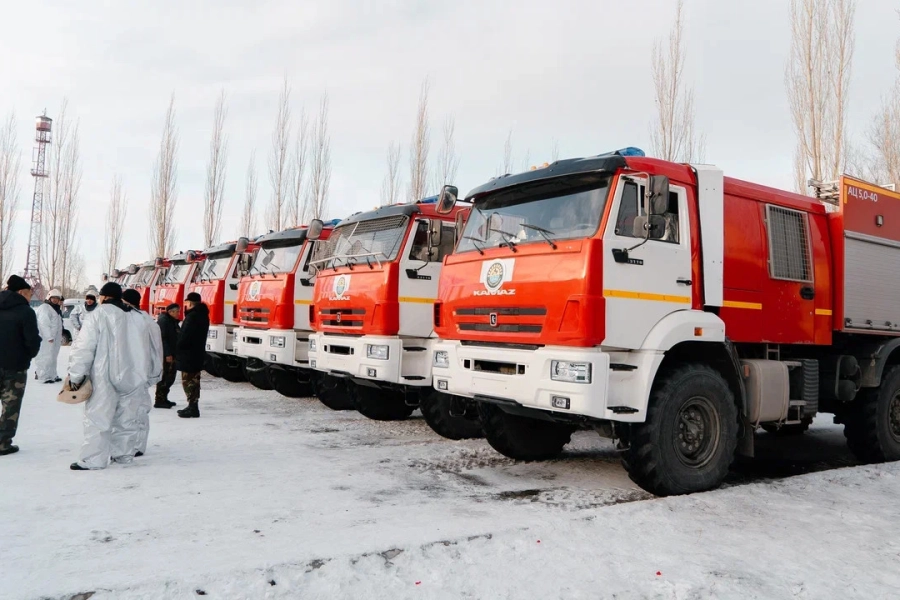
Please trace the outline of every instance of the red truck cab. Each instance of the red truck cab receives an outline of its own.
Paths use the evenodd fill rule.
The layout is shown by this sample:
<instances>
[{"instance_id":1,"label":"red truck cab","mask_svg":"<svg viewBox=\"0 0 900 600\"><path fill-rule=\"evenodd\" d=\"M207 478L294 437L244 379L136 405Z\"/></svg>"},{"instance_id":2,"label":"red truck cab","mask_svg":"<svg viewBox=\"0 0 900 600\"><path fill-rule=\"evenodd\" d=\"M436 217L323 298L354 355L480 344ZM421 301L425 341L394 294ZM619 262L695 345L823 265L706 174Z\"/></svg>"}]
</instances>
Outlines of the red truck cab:
<instances>
[{"instance_id":1,"label":"red truck cab","mask_svg":"<svg viewBox=\"0 0 900 600\"><path fill-rule=\"evenodd\" d=\"M161 263L165 265L161 278L157 284L154 298L151 306L153 316L165 312L167 306L174 303L183 308L185 292L185 287L192 279L196 269L203 259L203 255L198 251L187 251L189 252L179 253Z\"/></svg>"}]
</instances>

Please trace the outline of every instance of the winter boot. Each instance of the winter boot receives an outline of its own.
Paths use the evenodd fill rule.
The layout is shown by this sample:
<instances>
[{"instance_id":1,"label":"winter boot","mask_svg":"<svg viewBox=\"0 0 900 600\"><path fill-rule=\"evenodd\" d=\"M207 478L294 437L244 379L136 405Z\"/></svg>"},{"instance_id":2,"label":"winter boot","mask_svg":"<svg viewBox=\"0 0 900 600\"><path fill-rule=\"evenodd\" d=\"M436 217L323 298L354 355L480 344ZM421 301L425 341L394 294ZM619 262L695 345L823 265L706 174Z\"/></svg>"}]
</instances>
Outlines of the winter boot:
<instances>
[{"instance_id":1,"label":"winter boot","mask_svg":"<svg viewBox=\"0 0 900 600\"><path fill-rule=\"evenodd\" d=\"M77 471L84 471L91 470L87 468L80 465L76 462L75 462L70 465L70 470Z\"/></svg>"},{"instance_id":2,"label":"winter boot","mask_svg":"<svg viewBox=\"0 0 900 600\"><path fill-rule=\"evenodd\" d=\"M15 453L19 451L19 447L15 445L11 444L7 446L0 446L0 456L7 455Z\"/></svg>"},{"instance_id":3,"label":"winter boot","mask_svg":"<svg viewBox=\"0 0 900 600\"><path fill-rule=\"evenodd\" d=\"M176 404L167 400L163 400L165 401L156 401L154 404L154 408L158 408L169 409Z\"/></svg>"},{"instance_id":4,"label":"winter boot","mask_svg":"<svg viewBox=\"0 0 900 600\"><path fill-rule=\"evenodd\" d=\"M184 418L199 418L200 415L197 402L187 404L189 405L185 408L177 411L178 416Z\"/></svg>"}]
</instances>

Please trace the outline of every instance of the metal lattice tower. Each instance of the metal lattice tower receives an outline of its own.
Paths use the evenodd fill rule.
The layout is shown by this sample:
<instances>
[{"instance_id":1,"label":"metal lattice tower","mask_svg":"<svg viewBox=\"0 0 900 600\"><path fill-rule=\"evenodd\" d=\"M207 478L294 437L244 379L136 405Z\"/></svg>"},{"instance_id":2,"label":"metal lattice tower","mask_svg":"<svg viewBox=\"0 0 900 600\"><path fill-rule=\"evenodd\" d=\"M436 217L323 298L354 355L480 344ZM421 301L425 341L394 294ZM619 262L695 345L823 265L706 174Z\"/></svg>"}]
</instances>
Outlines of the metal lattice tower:
<instances>
[{"instance_id":1,"label":"metal lattice tower","mask_svg":"<svg viewBox=\"0 0 900 600\"><path fill-rule=\"evenodd\" d=\"M31 173L35 180L31 224L28 246L26 267L24 273L24 278L32 287L36 298L43 299L44 292L40 276L41 258L41 242L44 190L49 174L46 165L46 150L51 141L51 131L52 119L46 116L46 110L44 115L37 117L36 122L35 147L33 151L33 157Z\"/></svg>"}]
</instances>

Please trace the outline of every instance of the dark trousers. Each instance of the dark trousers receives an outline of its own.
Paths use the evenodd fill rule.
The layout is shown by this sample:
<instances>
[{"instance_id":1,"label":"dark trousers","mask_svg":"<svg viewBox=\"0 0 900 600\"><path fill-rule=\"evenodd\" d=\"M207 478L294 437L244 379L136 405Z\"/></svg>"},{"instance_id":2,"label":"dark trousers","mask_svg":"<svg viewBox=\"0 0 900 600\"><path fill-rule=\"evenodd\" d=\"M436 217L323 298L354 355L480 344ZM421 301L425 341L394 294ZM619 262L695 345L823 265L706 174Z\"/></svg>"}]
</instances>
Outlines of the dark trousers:
<instances>
[{"instance_id":1,"label":"dark trousers","mask_svg":"<svg viewBox=\"0 0 900 600\"><path fill-rule=\"evenodd\" d=\"M0 369L0 418L0 448L5 448L10 445L17 431L20 410L27 380L27 371L16 371Z\"/></svg>"},{"instance_id":2,"label":"dark trousers","mask_svg":"<svg viewBox=\"0 0 900 600\"><path fill-rule=\"evenodd\" d=\"M165 362L164 360L162 378L156 387L155 398L155 404L164 403L168 401L168 394L176 379L176 373L177 371L175 362Z\"/></svg>"},{"instance_id":3,"label":"dark trousers","mask_svg":"<svg viewBox=\"0 0 900 600\"><path fill-rule=\"evenodd\" d=\"M199 372L192 373L182 372L182 385L189 405L193 405L198 403L200 395L200 383L201 373Z\"/></svg>"}]
</instances>

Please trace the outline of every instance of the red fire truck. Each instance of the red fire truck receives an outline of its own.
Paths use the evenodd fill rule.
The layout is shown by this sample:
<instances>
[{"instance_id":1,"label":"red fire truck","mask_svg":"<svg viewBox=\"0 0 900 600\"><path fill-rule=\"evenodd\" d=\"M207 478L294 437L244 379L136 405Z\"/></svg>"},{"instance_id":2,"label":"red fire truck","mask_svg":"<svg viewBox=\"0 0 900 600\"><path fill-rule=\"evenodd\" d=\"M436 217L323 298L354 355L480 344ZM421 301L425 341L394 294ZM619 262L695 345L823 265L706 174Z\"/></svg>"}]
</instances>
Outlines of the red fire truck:
<instances>
[{"instance_id":1,"label":"red fire truck","mask_svg":"<svg viewBox=\"0 0 900 600\"><path fill-rule=\"evenodd\" d=\"M242 236L239 240L220 244L202 251L203 261L194 272L193 278L188 290L198 293L209 309L210 326L206 343L207 356L206 369L211 375L224 378L229 381L245 381L243 361L235 352L234 336L237 328L237 299L240 279L249 272L257 246Z\"/></svg>"},{"instance_id":2,"label":"red fire truck","mask_svg":"<svg viewBox=\"0 0 900 600\"><path fill-rule=\"evenodd\" d=\"M274 389L287 397L304 397L313 395L308 358L309 312L314 284L309 268L314 245L307 237L308 228L303 226L261 236L254 241L259 249L247 274L240 279L237 303L239 329L235 335L236 354L244 360L244 369L247 380L260 389ZM321 233L322 239L327 239L331 229L328 225Z\"/></svg>"},{"instance_id":3,"label":"red fire truck","mask_svg":"<svg viewBox=\"0 0 900 600\"><path fill-rule=\"evenodd\" d=\"M204 258L201 252L191 250L186 252L177 254L169 259L157 259L157 265L163 269L163 274L156 286L155 295L151 305L151 314L155 316L165 311L167 305L175 303L183 307L185 292L185 285L192 280L195 270Z\"/></svg>"},{"instance_id":4,"label":"red fire truck","mask_svg":"<svg viewBox=\"0 0 900 600\"><path fill-rule=\"evenodd\" d=\"M328 390L344 388L358 411L373 420L404 420L418 405L429 424L440 435L453 439L480 437L481 431L473 405L432 388L431 353L435 339L432 322L433 307L443 259L454 247L457 216L462 220L469 208L454 206L444 215L436 214L435 197L414 203L388 206L352 216L340 222L314 264L318 268L310 322L316 333L309 336L310 365L321 373L317 386Z\"/></svg>"},{"instance_id":5,"label":"red fire truck","mask_svg":"<svg viewBox=\"0 0 900 600\"><path fill-rule=\"evenodd\" d=\"M144 311L152 314L150 309L153 295L157 284L163 273L164 268L157 263L162 263L162 258L155 261L149 261L145 262L139 267L127 286L140 292L141 298L140 309Z\"/></svg>"},{"instance_id":6,"label":"red fire truck","mask_svg":"<svg viewBox=\"0 0 900 600\"><path fill-rule=\"evenodd\" d=\"M512 458L534 460L557 456L576 428L589 428L618 441L627 471L642 488L660 495L695 492L719 486L736 454L751 456L757 427L785 433L804 431L818 412L831 413L843 425L850 449L863 461L900 460L900 231L900 194L844 176L820 200L730 178L713 166L677 164L644 157L636 148L593 157L559 161L541 169L491 180L467 196L474 205L455 253L446 259L435 309L436 330L442 341L433 350L435 388L476 400L487 439L496 450ZM455 189L445 188L438 207L446 212L455 202Z\"/></svg>"}]
</instances>

